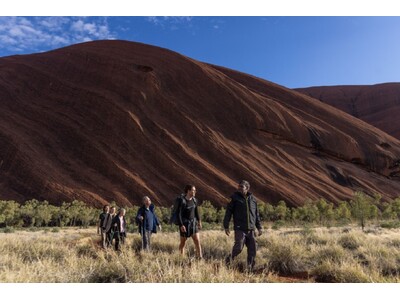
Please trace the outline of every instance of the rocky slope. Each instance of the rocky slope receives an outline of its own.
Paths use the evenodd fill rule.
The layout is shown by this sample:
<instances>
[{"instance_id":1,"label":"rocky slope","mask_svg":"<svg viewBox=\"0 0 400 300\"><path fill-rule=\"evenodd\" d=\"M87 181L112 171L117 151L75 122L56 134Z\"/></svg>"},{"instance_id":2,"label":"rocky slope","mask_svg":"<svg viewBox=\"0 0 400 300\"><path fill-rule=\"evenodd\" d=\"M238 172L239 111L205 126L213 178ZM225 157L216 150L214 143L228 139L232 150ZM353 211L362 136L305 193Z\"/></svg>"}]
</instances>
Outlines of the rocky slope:
<instances>
[{"instance_id":1,"label":"rocky slope","mask_svg":"<svg viewBox=\"0 0 400 300\"><path fill-rule=\"evenodd\" d=\"M400 109L400 83L387 83L367 86L329 86L305 88L296 90L346 112L376 127L398 139L400 139Z\"/></svg>"},{"instance_id":2,"label":"rocky slope","mask_svg":"<svg viewBox=\"0 0 400 300\"><path fill-rule=\"evenodd\" d=\"M22 202L30 198L46 199L53 203L77 199L99 206L113 200L122 205L137 204L146 193L159 205L170 205L186 183L196 184L199 199L223 205L241 179L248 179L258 200L275 203L283 199L290 205L301 205L307 198L316 199L322 197L334 202L349 199L355 190L381 194L387 199L400 195L400 141L360 120L315 99L275 84L246 74L199 62L168 50L138 43L119 41L97 41L72 46L45 53L0 58L0 199L14 199Z\"/></svg>"}]
</instances>

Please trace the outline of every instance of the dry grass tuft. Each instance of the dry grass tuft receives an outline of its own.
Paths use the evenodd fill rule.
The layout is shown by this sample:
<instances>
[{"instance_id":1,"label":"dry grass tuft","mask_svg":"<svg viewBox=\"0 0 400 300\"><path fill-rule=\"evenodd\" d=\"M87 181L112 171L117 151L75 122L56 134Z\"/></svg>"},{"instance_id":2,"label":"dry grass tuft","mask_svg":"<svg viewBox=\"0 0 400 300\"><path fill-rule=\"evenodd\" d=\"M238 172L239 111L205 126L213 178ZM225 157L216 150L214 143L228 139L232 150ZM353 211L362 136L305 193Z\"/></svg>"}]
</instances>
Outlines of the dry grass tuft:
<instances>
[{"instance_id":1,"label":"dry grass tuft","mask_svg":"<svg viewBox=\"0 0 400 300\"><path fill-rule=\"evenodd\" d=\"M0 234L0 282L161 282L165 283L188 282L232 283L237 282L400 282L400 268L399 229L388 229L376 231L372 234L355 229L344 232L342 228L319 228L307 229L281 228L277 230L267 230L263 236L257 238L258 250L254 272L248 272L246 266L246 249L238 256L229 268L225 264L225 258L231 251L233 244L233 237L227 237L222 230L202 231L201 236L204 258L200 260L195 259L193 240L188 241L185 255L181 256L178 251L179 236L177 232L159 233L152 237L152 252L141 252L141 239L137 233L129 235L121 252L116 252L112 249L103 250L100 246L100 237L95 234L95 229L68 229L52 230L18 231Z\"/></svg>"}]
</instances>

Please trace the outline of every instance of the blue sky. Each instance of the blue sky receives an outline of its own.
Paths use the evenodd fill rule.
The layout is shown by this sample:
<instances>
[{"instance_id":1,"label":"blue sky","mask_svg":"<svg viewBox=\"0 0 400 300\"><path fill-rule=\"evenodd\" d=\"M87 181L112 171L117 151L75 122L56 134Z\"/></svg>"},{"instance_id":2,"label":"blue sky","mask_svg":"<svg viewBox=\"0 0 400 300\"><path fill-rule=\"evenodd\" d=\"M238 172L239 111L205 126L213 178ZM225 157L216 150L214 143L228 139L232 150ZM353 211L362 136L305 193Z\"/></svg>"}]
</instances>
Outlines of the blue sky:
<instances>
[{"instance_id":1,"label":"blue sky","mask_svg":"<svg viewBox=\"0 0 400 300\"><path fill-rule=\"evenodd\" d=\"M141 42L166 48L201 61L227 67L257 76L290 88L326 85L373 84L388 82L400 82L400 17L255 17L217 17L213 16L201 17L37 17L12 17L0 16L0 56L40 52L86 41L104 39L120 39Z\"/></svg>"}]
</instances>

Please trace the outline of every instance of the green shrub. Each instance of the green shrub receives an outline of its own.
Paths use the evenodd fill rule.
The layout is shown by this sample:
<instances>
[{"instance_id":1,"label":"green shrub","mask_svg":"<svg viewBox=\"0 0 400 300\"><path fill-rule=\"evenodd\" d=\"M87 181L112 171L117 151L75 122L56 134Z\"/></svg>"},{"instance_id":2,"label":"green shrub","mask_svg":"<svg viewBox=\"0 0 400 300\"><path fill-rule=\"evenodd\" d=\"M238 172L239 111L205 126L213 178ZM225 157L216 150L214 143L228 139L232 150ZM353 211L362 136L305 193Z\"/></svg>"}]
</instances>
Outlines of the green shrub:
<instances>
[{"instance_id":1,"label":"green shrub","mask_svg":"<svg viewBox=\"0 0 400 300\"><path fill-rule=\"evenodd\" d=\"M277 230L284 226L285 226L285 221L281 220L278 220L274 222L271 228L274 230Z\"/></svg>"},{"instance_id":2,"label":"green shrub","mask_svg":"<svg viewBox=\"0 0 400 300\"><path fill-rule=\"evenodd\" d=\"M389 221L385 222L382 222L380 225L381 228L391 229L400 228L400 222L398 221Z\"/></svg>"},{"instance_id":3,"label":"green shrub","mask_svg":"<svg viewBox=\"0 0 400 300\"><path fill-rule=\"evenodd\" d=\"M14 227L4 227L6 228L1 228L1 232L6 233L14 233L15 231Z\"/></svg>"}]
</instances>

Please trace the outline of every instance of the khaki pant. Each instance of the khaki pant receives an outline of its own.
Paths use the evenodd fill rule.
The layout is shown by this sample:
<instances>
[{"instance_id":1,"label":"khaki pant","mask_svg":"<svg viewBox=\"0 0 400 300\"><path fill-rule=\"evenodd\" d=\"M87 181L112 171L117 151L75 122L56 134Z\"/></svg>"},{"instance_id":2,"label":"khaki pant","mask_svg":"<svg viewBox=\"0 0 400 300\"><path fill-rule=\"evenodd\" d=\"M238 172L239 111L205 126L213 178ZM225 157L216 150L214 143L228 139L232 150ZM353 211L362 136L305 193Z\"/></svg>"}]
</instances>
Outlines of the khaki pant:
<instances>
[{"instance_id":1,"label":"khaki pant","mask_svg":"<svg viewBox=\"0 0 400 300\"><path fill-rule=\"evenodd\" d=\"M101 242L102 246L104 249L107 248L107 234L106 230L101 228Z\"/></svg>"}]
</instances>

